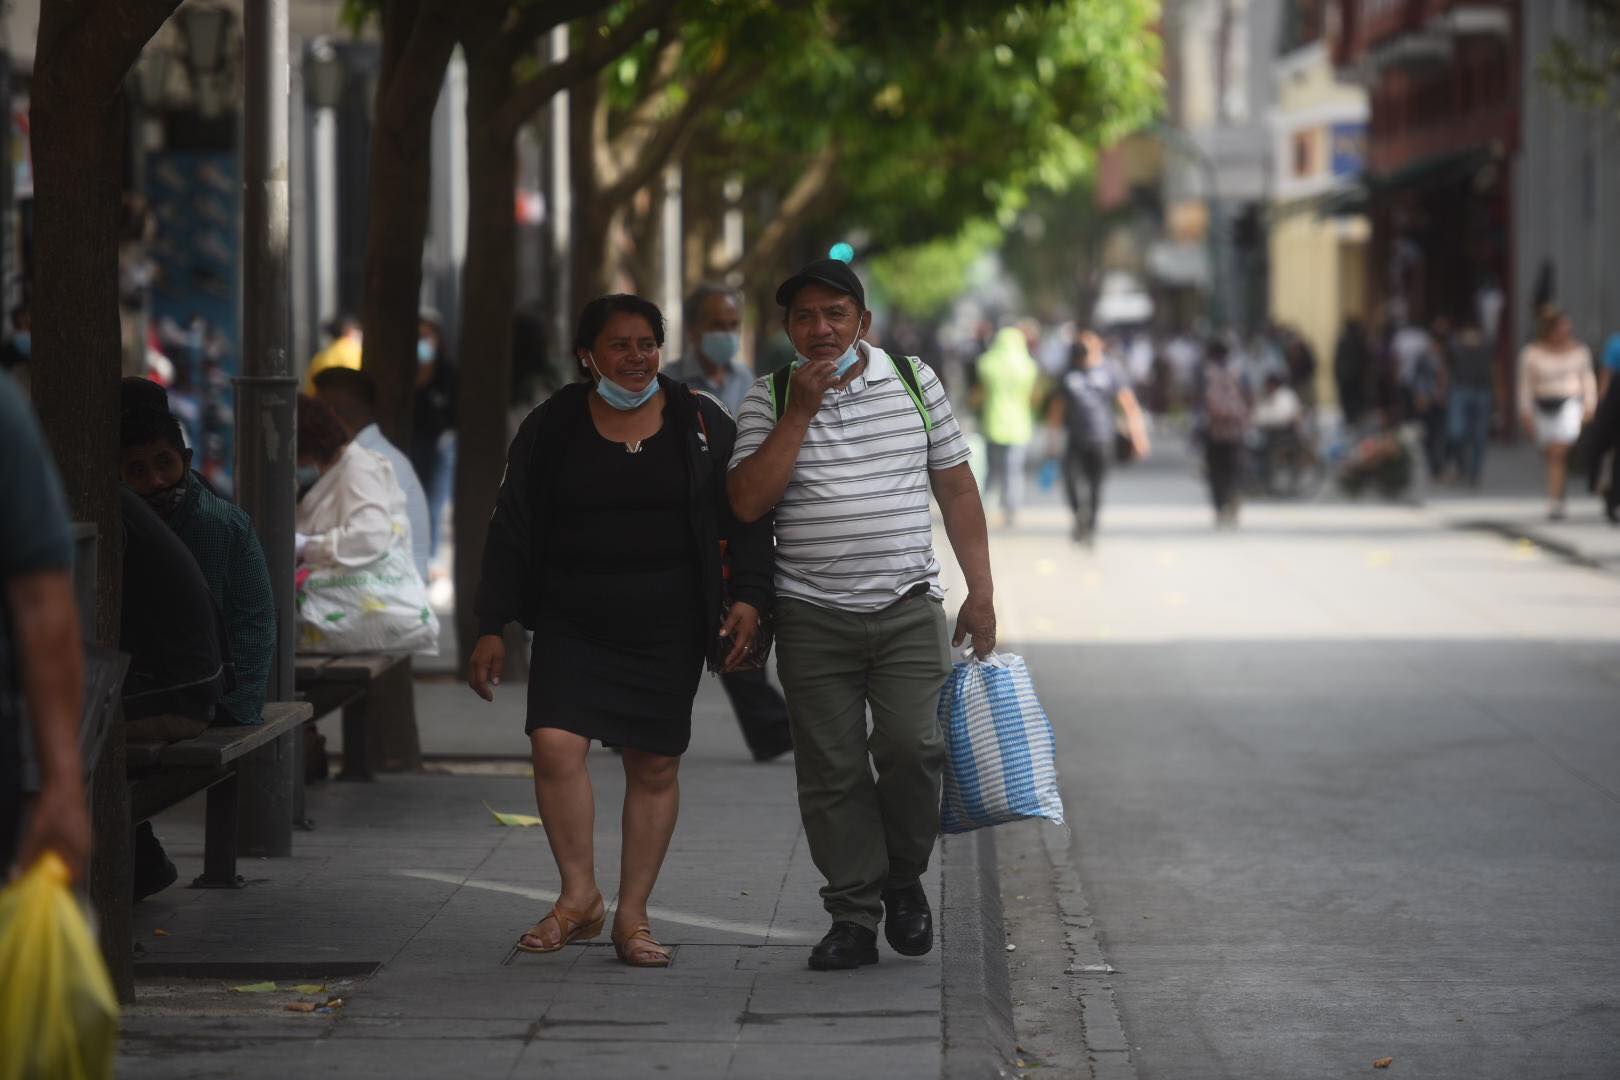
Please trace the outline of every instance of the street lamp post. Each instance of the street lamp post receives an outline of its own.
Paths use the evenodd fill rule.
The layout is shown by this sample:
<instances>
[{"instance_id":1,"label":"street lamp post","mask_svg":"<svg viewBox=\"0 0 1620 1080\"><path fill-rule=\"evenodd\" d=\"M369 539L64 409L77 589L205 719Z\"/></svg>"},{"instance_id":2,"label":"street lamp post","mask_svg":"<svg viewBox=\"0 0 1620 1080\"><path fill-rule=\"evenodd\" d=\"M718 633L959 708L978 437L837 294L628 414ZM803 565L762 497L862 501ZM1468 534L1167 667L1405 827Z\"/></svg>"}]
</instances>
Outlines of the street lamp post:
<instances>
[{"instance_id":1,"label":"street lamp post","mask_svg":"<svg viewBox=\"0 0 1620 1080\"><path fill-rule=\"evenodd\" d=\"M292 701L295 610L292 568L294 563L295 379L289 349L289 0L246 0L244 14L245 58L243 374L237 381L239 500L254 522L270 571L277 622L277 640L268 693L269 700ZM293 817L301 811L303 774L298 729L251 757L238 775L243 807L240 837L245 854L289 856Z\"/></svg>"}]
</instances>

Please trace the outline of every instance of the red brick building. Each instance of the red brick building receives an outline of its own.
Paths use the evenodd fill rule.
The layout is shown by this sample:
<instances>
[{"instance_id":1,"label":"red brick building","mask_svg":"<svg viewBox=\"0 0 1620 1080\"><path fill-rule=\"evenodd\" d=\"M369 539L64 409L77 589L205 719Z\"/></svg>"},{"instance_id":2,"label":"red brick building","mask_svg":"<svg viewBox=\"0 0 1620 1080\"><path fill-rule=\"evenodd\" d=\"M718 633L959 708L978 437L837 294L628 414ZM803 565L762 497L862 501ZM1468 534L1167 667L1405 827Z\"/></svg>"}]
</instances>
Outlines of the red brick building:
<instances>
[{"instance_id":1,"label":"red brick building","mask_svg":"<svg viewBox=\"0 0 1620 1080\"><path fill-rule=\"evenodd\" d=\"M1341 76L1366 85L1370 100L1365 198L1373 233L1368 288L1373 310L1385 320L1428 322L1438 317L1482 316L1489 330L1494 321L1502 365L1519 330L1510 299L1514 294L1512 162L1519 147L1521 102L1520 0L1329 0L1326 24L1333 56Z\"/></svg>"}]
</instances>

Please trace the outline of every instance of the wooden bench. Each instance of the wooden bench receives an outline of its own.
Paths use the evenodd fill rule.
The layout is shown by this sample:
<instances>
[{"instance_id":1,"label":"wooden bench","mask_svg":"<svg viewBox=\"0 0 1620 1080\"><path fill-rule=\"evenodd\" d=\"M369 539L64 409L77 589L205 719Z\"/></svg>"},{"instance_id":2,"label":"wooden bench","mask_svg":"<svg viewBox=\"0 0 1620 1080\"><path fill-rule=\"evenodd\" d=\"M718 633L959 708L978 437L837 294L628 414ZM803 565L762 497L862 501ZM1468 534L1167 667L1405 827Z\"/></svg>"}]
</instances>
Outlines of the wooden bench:
<instances>
[{"instance_id":1,"label":"wooden bench","mask_svg":"<svg viewBox=\"0 0 1620 1080\"><path fill-rule=\"evenodd\" d=\"M276 702L265 705L262 723L255 725L213 725L197 737L170 743L128 742L125 762L130 773L131 825L144 821L198 792L207 791L204 872L193 881L193 888L236 888L242 883L236 872L238 846L237 833L240 802L237 782L237 764L256 751L265 748L312 717L314 711L308 702Z\"/></svg>"},{"instance_id":2,"label":"wooden bench","mask_svg":"<svg viewBox=\"0 0 1620 1080\"><path fill-rule=\"evenodd\" d=\"M328 656L302 653L296 657L295 684L298 693L312 706L315 719L341 708L343 741L341 780L372 780L376 772L416 771L421 768L421 752L414 706L414 685L409 654L367 654Z\"/></svg>"}]
</instances>

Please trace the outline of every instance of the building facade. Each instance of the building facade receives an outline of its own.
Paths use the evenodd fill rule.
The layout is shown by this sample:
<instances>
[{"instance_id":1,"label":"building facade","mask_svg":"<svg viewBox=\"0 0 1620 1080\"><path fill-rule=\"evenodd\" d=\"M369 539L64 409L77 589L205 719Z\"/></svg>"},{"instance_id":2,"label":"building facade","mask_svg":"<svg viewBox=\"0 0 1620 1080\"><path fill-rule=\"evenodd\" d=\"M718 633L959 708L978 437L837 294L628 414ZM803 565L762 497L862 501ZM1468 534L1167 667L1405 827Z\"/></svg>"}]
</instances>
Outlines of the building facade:
<instances>
[{"instance_id":1,"label":"building facade","mask_svg":"<svg viewBox=\"0 0 1620 1080\"><path fill-rule=\"evenodd\" d=\"M1539 300L1549 298L1570 313L1578 335L1597 349L1608 336L1620 331L1620 175L1620 108L1581 108L1552 91L1536 70L1556 35L1576 42L1590 40L1582 3L1577 0L1538 0L1525 5L1521 18L1524 61L1520 72L1523 112L1521 151L1513 170L1514 216L1516 230L1514 284L1510 305L1526 321ZM1595 52L1606 43L1589 41Z\"/></svg>"},{"instance_id":2,"label":"building facade","mask_svg":"<svg viewBox=\"0 0 1620 1080\"><path fill-rule=\"evenodd\" d=\"M1514 161L1519 152L1521 104L1520 3L1516 0L1339 0L1329 8L1326 30L1339 77L1361 83L1370 98L1364 207L1371 226L1366 292L1375 331L1438 319L1477 319L1497 343L1499 371L1507 375L1513 341L1524 323L1508 300L1519 286L1514 244Z\"/></svg>"},{"instance_id":3,"label":"building facade","mask_svg":"<svg viewBox=\"0 0 1620 1080\"><path fill-rule=\"evenodd\" d=\"M1212 322L1252 331L1266 320L1269 251L1265 236L1271 174L1272 141L1268 118L1275 89L1274 63L1284 0L1169 0L1164 11L1164 32L1169 102L1164 193L1167 218L1188 217L1190 208L1201 205L1208 233Z\"/></svg>"},{"instance_id":4,"label":"building facade","mask_svg":"<svg viewBox=\"0 0 1620 1080\"><path fill-rule=\"evenodd\" d=\"M1346 318L1365 319L1369 225L1364 214L1338 206L1357 185L1365 167L1368 103L1364 87L1338 80L1325 37L1325 0L1302 0L1287 8L1278 47L1275 105L1271 115L1273 179L1270 229L1270 311L1272 320L1295 330L1308 342L1318 359L1318 401L1333 401L1335 392L1330 358Z\"/></svg>"}]
</instances>

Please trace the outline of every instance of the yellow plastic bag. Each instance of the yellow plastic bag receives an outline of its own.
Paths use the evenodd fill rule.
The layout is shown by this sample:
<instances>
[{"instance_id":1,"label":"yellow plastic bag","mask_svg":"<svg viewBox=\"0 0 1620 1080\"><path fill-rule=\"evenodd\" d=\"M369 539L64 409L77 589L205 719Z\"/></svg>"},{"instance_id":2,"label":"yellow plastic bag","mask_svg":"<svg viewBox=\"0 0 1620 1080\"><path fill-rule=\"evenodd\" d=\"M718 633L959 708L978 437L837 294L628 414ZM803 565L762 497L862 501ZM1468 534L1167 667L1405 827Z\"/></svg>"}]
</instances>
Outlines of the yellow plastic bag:
<instances>
[{"instance_id":1,"label":"yellow plastic bag","mask_svg":"<svg viewBox=\"0 0 1620 1080\"><path fill-rule=\"evenodd\" d=\"M97 944L70 888L67 867L55 853L46 853L24 876L0 892L0 1080L105 1080L112 1077L117 1036L118 1003Z\"/></svg>"}]
</instances>

